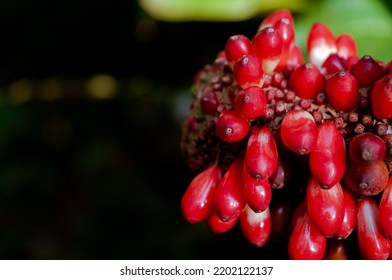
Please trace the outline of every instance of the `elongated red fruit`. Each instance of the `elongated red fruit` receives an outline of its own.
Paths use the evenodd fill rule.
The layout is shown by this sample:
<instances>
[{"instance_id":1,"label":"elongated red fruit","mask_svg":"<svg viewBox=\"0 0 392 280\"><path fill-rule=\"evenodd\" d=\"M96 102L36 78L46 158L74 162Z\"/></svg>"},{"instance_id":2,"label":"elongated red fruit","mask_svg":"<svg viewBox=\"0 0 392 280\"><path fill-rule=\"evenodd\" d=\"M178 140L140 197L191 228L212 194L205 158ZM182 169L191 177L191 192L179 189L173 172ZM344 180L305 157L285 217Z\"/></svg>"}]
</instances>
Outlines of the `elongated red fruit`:
<instances>
[{"instance_id":1,"label":"elongated red fruit","mask_svg":"<svg viewBox=\"0 0 392 280\"><path fill-rule=\"evenodd\" d=\"M221 220L225 222L237 218L240 214L244 206L244 201L242 191L242 182L243 160L242 158L236 158L231 164L225 174L220 181L216 188L214 196L214 209Z\"/></svg>"},{"instance_id":2,"label":"elongated red fruit","mask_svg":"<svg viewBox=\"0 0 392 280\"><path fill-rule=\"evenodd\" d=\"M388 118L392 117L392 74L390 74L377 81L372 91L371 97L372 105L372 110L374 114L377 118Z\"/></svg>"},{"instance_id":3,"label":"elongated red fruit","mask_svg":"<svg viewBox=\"0 0 392 280\"><path fill-rule=\"evenodd\" d=\"M291 74L288 83L288 87L293 91L300 97L304 99L314 99L317 94L324 91L324 78L320 71L314 64L310 63L306 63L297 67Z\"/></svg>"},{"instance_id":4,"label":"elongated red fruit","mask_svg":"<svg viewBox=\"0 0 392 280\"><path fill-rule=\"evenodd\" d=\"M181 203L181 208L184 218L190 223L194 224L202 221L207 218L210 214L212 210L213 200L215 189L219 182L221 177L221 171L219 167L214 165L208 168L196 176L192 181L185 192L182 198Z\"/></svg>"},{"instance_id":5,"label":"elongated red fruit","mask_svg":"<svg viewBox=\"0 0 392 280\"><path fill-rule=\"evenodd\" d=\"M383 73L381 68L377 61L374 60L371 56L367 55L365 55L355 64L351 67L350 71L356 79L358 83L358 87L360 88L370 86L382 77Z\"/></svg>"},{"instance_id":6,"label":"elongated red fruit","mask_svg":"<svg viewBox=\"0 0 392 280\"><path fill-rule=\"evenodd\" d=\"M329 188L338 183L343 177L345 172L346 158L345 144L342 135L336 127L334 123L330 122L325 122L318 127L317 140L315 149L310 153L309 162L311 172L314 177L322 187Z\"/></svg>"},{"instance_id":7,"label":"elongated red fruit","mask_svg":"<svg viewBox=\"0 0 392 280\"><path fill-rule=\"evenodd\" d=\"M276 144L273 136L270 130L266 127L262 127L254 131L251 135L248 140L247 146L245 154L245 167L252 176L258 180L266 179L271 176L274 172L277 166L278 158L278 153Z\"/></svg>"},{"instance_id":8,"label":"elongated red fruit","mask_svg":"<svg viewBox=\"0 0 392 280\"><path fill-rule=\"evenodd\" d=\"M221 234L226 232L230 230L236 223L238 219L239 218L236 218L226 222L222 221L216 213L217 212L212 212L208 218L207 217L206 222L209 228L213 233L217 234Z\"/></svg>"},{"instance_id":9,"label":"elongated red fruit","mask_svg":"<svg viewBox=\"0 0 392 280\"><path fill-rule=\"evenodd\" d=\"M263 78L264 74L262 67L262 63L259 57L251 54L247 54L249 55L244 55L235 62L233 71L236 82L237 81L238 85L244 88L252 86L257 86L262 87L264 82Z\"/></svg>"},{"instance_id":10,"label":"elongated red fruit","mask_svg":"<svg viewBox=\"0 0 392 280\"><path fill-rule=\"evenodd\" d=\"M336 41L334 35L330 29L325 25L319 22L315 22L312 26L309 32L307 40L307 49L309 61L318 67L320 67L329 55L337 52Z\"/></svg>"},{"instance_id":11,"label":"elongated red fruit","mask_svg":"<svg viewBox=\"0 0 392 280\"><path fill-rule=\"evenodd\" d=\"M229 38L226 43L225 48L225 52L226 58L230 65L233 67L235 62L244 55L251 54L253 53L253 47L252 43L249 38L241 34L237 34L239 35L234 35Z\"/></svg>"},{"instance_id":12,"label":"elongated red fruit","mask_svg":"<svg viewBox=\"0 0 392 280\"><path fill-rule=\"evenodd\" d=\"M293 21L294 23L293 17L290 11L286 9L280 9L270 14L264 18L259 27L258 31L267 27L272 26L277 22L280 20L285 19L289 20L293 25Z\"/></svg>"},{"instance_id":13,"label":"elongated red fruit","mask_svg":"<svg viewBox=\"0 0 392 280\"><path fill-rule=\"evenodd\" d=\"M337 52L339 56L345 59L347 59L350 57L356 57L358 56L357 47L355 40L351 35L347 34L341 34L336 38Z\"/></svg>"},{"instance_id":14,"label":"elongated red fruit","mask_svg":"<svg viewBox=\"0 0 392 280\"><path fill-rule=\"evenodd\" d=\"M339 228L337 232L335 233L334 237L339 240L345 239L352 233L355 228L357 224L357 199L354 193L347 188L348 187L343 187L343 191L344 199L343 203L344 209L344 217L342 223Z\"/></svg>"},{"instance_id":15,"label":"elongated red fruit","mask_svg":"<svg viewBox=\"0 0 392 280\"><path fill-rule=\"evenodd\" d=\"M271 229L271 220L270 211L268 207L262 212L257 213L252 210L247 204L243 210L240 216L240 223L242 232L246 239L252 244L257 247L261 247L265 245L270 237Z\"/></svg>"},{"instance_id":16,"label":"elongated red fruit","mask_svg":"<svg viewBox=\"0 0 392 280\"><path fill-rule=\"evenodd\" d=\"M257 55L262 62L262 67L264 72L271 75L278 64L282 53L283 43L282 38L276 29L272 27L266 27L257 33L253 40L253 46L255 54Z\"/></svg>"},{"instance_id":17,"label":"elongated red fruit","mask_svg":"<svg viewBox=\"0 0 392 280\"><path fill-rule=\"evenodd\" d=\"M390 176L389 179L387 186L384 191L379 205L378 222L381 231L384 235L386 237L390 239L392 239L392 176Z\"/></svg>"},{"instance_id":18,"label":"elongated red fruit","mask_svg":"<svg viewBox=\"0 0 392 280\"><path fill-rule=\"evenodd\" d=\"M356 107L358 100L359 95L357 82L354 76L350 72L343 70L341 70L329 78L326 82L325 92L328 100L334 109L341 111L348 112L352 110Z\"/></svg>"},{"instance_id":19,"label":"elongated red fruit","mask_svg":"<svg viewBox=\"0 0 392 280\"><path fill-rule=\"evenodd\" d=\"M294 227L289 239L288 252L290 259L297 260L320 260L323 258L326 248L326 237L321 234L312 222L310 216L306 207L301 207L302 204L299 205L301 208L299 213L295 213L293 218L297 219L294 222Z\"/></svg>"},{"instance_id":20,"label":"elongated red fruit","mask_svg":"<svg viewBox=\"0 0 392 280\"><path fill-rule=\"evenodd\" d=\"M250 208L255 212L261 212L265 210L269 205L271 201L272 195L272 191L268 179L257 180L249 174L246 168L244 168L242 177L243 181L243 191L245 203L247 203Z\"/></svg>"},{"instance_id":21,"label":"elongated red fruit","mask_svg":"<svg viewBox=\"0 0 392 280\"><path fill-rule=\"evenodd\" d=\"M302 110L292 110L287 113L283 119L280 129L280 134L283 141L287 148L298 154L303 155L307 154L314 150L316 145L317 131L317 126L313 117L309 112Z\"/></svg>"},{"instance_id":22,"label":"elongated red fruit","mask_svg":"<svg viewBox=\"0 0 392 280\"><path fill-rule=\"evenodd\" d=\"M362 197L358 203L357 229L358 239L358 243L360 251L362 255L365 259L374 260L379 259L384 260L388 258L391 244L389 239L385 238L379 229L377 222L378 210L378 206L375 200L369 197Z\"/></svg>"},{"instance_id":23,"label":"elongated red fruit","mask_svg":"<svg viewBox=\"0 0 392 280\"><path fill-rule=\"evenodd\" d=\"M315 179L311 177L308 182L307 187L306 196L309 214L313 223L322 234L327 237L333 237L338 231L343 221L344 215L344 197L342 188L339 182L329 189L325 189L320 186Z\"/></svg>"}]
</instances>

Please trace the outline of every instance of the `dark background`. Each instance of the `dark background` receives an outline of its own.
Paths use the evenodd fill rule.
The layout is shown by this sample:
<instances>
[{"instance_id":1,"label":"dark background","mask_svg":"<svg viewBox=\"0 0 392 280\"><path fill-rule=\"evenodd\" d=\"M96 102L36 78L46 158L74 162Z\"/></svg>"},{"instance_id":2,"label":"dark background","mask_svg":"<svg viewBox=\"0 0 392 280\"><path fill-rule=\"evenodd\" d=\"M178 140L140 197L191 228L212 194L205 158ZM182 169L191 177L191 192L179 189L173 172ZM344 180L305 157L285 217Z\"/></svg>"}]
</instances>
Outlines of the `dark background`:
<instances>
[{"instance_id":1,"label":"dark background","mask_svg":"<svg viewBox=\"0 0 392 280\"><path fill-rule=\"evenodd\" d=\"M189 101L188 91L194 74L205 64L211 62L229 36L239 33L251 36L261 22L262 16L241 22L189 22L173 23L154 20L139 7L136 1L124 0L83 0L47 1L2 0L0 4L0 259L220 259L261 258L273 255L285 258L285 251L273 252L277 247L253 248L242 236L238 228L222 236L212 235L204 224L190 225L183 220L179 208L181 196L194 175L184 164L179 147L182 120L187 112ZM109 86L108 94L100 97L98 88L91 85L97 80Z\"/></svg>"}]
</instances>

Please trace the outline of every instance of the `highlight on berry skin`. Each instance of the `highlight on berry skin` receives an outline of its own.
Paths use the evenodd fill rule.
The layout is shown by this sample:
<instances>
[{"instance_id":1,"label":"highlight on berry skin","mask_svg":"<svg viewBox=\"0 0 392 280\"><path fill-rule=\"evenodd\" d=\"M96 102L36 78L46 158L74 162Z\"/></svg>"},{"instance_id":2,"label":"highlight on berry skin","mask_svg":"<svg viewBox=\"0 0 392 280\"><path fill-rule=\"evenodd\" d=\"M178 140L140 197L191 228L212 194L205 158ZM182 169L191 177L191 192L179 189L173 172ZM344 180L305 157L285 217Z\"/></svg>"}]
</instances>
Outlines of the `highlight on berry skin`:
<instances>
[{"instance_id":1,"label":"highlight on berry skin","mask_svg":"<svg viewBox=\"0 0 392 280\"><path fill-rule=\"evenodd\" d=\"M258 248L267 246L271 250L284 244L286 253L275 258L307 259L392 259L392 127L392 61L380 61L368 53L360 54L354 37L347 33L337 34L322 22L316 22L309 27L305 50L301 49L296 39L294 18L289 10L283 9L267 15L250 37L240 34L232 34L222 45L215 60L201 69L195 77L189 116L184 123L181 140L181 148L186 162L196 175L184 191L180 208L185 220L191 224L204 222L212 233L223 234L237 227L248 242Z\"/></svg>"}]
</instances>

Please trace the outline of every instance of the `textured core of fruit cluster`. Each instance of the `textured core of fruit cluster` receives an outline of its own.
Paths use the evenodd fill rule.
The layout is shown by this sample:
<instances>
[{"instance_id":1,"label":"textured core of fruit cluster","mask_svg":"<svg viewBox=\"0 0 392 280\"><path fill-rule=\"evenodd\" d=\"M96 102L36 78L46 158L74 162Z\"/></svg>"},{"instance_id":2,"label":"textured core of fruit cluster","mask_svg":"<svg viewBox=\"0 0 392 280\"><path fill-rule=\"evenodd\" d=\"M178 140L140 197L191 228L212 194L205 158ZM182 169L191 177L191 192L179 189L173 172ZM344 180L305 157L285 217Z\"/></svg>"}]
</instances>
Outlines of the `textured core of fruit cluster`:
<instances>
[{"instance_id":1,"label":"textured core of fruit cluster","mask_svg":"<svg viewBox=\"0 0 392 280\"><path fill-rule=\"evenodd\" d=\"M181 145L186 163L196 174L182 197L181 210L185 219L190 223L206 222L213 233L222 234L238 224L245 238L256 247L264 246L273 239L287 245L287 257L291 259L329 259L357 257L365 259L392 259L392 132L390 121L392 114L392 62L380 61L368 54L359 56L354 38L348 34L334 34L324 23L316 22L310 28L307 39L307 61L296 43L293 17L289 10L283 9L266 16L252 39L236 33L224 43L214 62L204 67L195 76L189 116L184 124Z\"/></svg>"}]
</instances>

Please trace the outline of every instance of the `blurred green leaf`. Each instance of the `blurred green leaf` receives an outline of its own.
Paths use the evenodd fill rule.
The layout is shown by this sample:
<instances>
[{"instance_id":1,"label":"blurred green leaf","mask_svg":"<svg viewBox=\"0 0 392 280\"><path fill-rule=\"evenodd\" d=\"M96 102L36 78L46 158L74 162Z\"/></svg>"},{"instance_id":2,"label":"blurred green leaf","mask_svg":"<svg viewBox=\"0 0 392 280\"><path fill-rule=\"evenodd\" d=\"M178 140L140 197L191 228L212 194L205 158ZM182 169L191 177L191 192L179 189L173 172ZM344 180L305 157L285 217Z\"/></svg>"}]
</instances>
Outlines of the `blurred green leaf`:
<instances>
[{"instance_id":1,"label":"blurred green leaf","mask_svg":"<svg viewBox=\"0 0 392 280\"><path fill-rule=\"evenodd\" d=\"M286 8L293 10L301 10L307 6L307 0L210 0L206 1L196 0L139 0L140 5L153 17L160 20L171 21L190 21L195 20L218 21L238 21L248 19L260 14L265 11L273 9Z\"/></svg>"}]
</instances>

